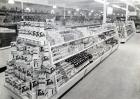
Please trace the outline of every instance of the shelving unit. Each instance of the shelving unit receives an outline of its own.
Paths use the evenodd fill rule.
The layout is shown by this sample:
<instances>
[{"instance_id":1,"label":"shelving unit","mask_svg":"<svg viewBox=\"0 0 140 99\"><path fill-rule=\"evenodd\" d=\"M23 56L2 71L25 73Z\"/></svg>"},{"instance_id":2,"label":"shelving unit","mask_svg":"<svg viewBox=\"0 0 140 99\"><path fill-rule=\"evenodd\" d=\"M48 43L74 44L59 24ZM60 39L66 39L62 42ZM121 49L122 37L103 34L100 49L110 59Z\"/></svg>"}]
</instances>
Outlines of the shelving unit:
<instances>
[{"instance_id":1,"label":"shelving unit","mask_svg":"<svg viewBox=\"0 0 140 99\"><path fill-rule=\"evenodd\" d=\"M57 99L63 94L77 82L86 75L98 64L106 58L118 48L119 44L117 32L115 25L111 24L105 24L99 27L78 27L74 29L70 28L65 28L64 30L58 29L45 29L47 24L43 22L22 21L19 25L19 33L16 42L11 45L16 49L11 52L13 59L9 60L7 64L8 68L6 72L6 77L5 79L6 83L5 85L8 90L10 89L9 96L16 97L23 99Z\"/></svg>"},{"instance_id":2,"label":"shelving unit","mask_svg":"<svg viewBox=\"0 0 140 99\"><path fill-rule=\"evenodd\" d=\"M107 52L103 54L104 55L100 57L93 62L88 64L87 66L86 64L84 69L83 69L76 75L71 79L64 85L63 85L58 89L58 93L51 98L52 99L57 99L62 95L70 88L77 82L89 73L92 69L106 58L116 50L117 50L118 46L119 45L116 46Z\"/></svg>"},{"instance_id":3,"label":"shelving unit","mask_svg":"<svg viewBox=\"0 0 140 99\"><path fill-rule=\"evenodd\" d=\"M124 43L132 37L136 32L136 30L135 25L133 21L129 21L125 22L121 21L120 22L116 22L117 29L119 34L120 42L123 43Z\"/></svg>"}]
</instances>

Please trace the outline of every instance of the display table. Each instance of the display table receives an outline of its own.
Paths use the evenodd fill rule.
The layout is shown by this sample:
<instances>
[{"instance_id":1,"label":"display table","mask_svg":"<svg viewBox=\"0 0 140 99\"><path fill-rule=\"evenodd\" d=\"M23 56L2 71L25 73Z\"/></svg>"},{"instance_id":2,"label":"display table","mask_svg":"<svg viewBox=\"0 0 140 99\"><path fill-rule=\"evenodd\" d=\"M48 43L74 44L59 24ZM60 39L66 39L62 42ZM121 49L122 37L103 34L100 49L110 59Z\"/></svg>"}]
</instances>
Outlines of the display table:
<instances>
[{"instance_id":1,"label":"display table","mask_svg":"<svg viewBox=\"0 0 140 99\"><path fill-rule=\"evenodd\" d=\"M9 97L17 99L21 98L22 99L57 99L64 94L79 81L85 76L94 68L105 59L114 52L118 48L119 44L118 35L114 24L104 24L99 27L91 27L91 26L72 28L55 29L55 28L50 29L46 29L47 25L43 22L21 21L20 24L19 33L16 42L12 44L13 48L11 52L12 57L7 63L7 69L5 73L5 87L8 91Z\"/></svg>"}]
</instances>

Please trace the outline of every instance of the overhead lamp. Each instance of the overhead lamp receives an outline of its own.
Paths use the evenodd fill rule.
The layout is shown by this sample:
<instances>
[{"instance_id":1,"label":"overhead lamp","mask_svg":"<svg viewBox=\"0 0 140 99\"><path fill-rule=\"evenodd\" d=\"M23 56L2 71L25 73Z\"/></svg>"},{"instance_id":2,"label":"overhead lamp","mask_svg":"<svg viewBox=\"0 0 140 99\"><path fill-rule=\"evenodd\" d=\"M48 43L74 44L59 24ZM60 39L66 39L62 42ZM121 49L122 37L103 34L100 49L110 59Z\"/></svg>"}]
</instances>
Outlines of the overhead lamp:
<instances>
[{"instance_id":1,"label":"overhead lamp","mask_svg":"<svg viewBox=\"0 0 140 99\"><path fill-rule=\"evenodd\" d=\"M116 5L113 4L112 7L118 8L122 8L120 6Z\"/></svg>"},{"instance_id":2,"label":"overhead lamp","mask_svg":"<svg viewBox=\"0 0 140 99\"><path fill-rule=\"evenodd\" d=\"M91 16L92 14L90 11L88 15Z\"/></svg>"},{"instance_id":3,"label":"overhead lamp","mask_svg":"<svg viewBox=\"0 0 140 99\"><path fill-rule=\"evenodd\" d=\"M107 14L110 15L113 13L113 8L112 7L108 7L107 10Z\"/></svg>"},{"instance_id":4,"label":"overhead lamp","mask_svg":"<svg viewBox=\"0 0 140 99\"><path fill-rule=\"evenodd\" d=\"M71 14L71 11L68 11L68 14Z\"/></svg>"},{"instance_id":5,"label":"overhead lamp","mask_svg":"<svg viewBox=\"0 0 140 99\"><path fill-rule=\"evenodd\" d=\"M128 0L122 0L120 1L126 2Z\"/></svg>"},{"instance_id":6,"label":"overhead lamp","mask_svg":"<svg viewBox=\"0 0 140 99\"><path fill-rule=\"evenodd\" d=\"M55 5L53 5L53 8L56 9L58 7Z\"/></svg>"},{"instance_id":7,"label":"overhead lamp","mask_svg":"<svg viewBox=\"0 0 140 99\"><path fill-rule=\"evenodd\" d=\"M95 1L99 3L100 3L104 4L104 0L93 0Z\"/></svg>"},{"instance_id":8,"label":"overhead lamp","mask_svg":"<svg viewBox=\"0 0 140 99\"><path fill-rule=\"evenodd\" d=\"M29 8L24 9L28 12L30 12L32 10Z\"/></svg>"},{"instance_id":9,"label":"overhead lamp","mask_svg":"<svg viewBox=\"0 0 140 99\"><path fill-rule=\"evenodd\" d=\"M123 10L127 10L125 8L121 8Z\"/></svg>"},{"instance_id":10,"label":"overhead lamp","mask_svg":"<svg viewBox=\"0 0 140 99\"><path fill-rule=\"evenodd\" d=\"M89 12L93 13L93 10L92 10Z\"/></svg>"},{"instance_id":11,"label":"overhead lamp","mask_svg":"<svg viewBox=\"0 0 140 99\"><path fill-rule=\"evenodd\" d=\"M78 8L76 9L77 13L80 9Z\"/></svg>"},{"instance_id":12,"label":"overhead lamp","mask_svg":"<svg viewBox=\"0 0 140 99\"><path fill-rule=\"evenodd\" d=\"M105 3L108 5L111 3L107 2Z\"/></svg>"},{"instance_id":13,"label":"overhead lamp","mask_svg":"<svg viewBox=\"0 0 140 99\"><path fill-rule=\"evenodd\" d=\"M111 6L119 9L126 10L126 9L117 5L114 4Z\"/></svg>"},{"instance_id":14,"label":"overhead lamp","mask_svg":"<svg viewBox=\"0 0 140 99\"><path fill-rule=\"evenodd\" d=\"M118 13L117 15L119 16L121 14Z\"/></svg>"},{"instance_id":15,"label":"overhead lamp","mask_svg":"<svg viewBox=\"0 0 140 99\"><path fill-rule=\"evenodd\" d=\"M13 0L8 0L9 5L10 4L14 4L16 2Z\"/></svg>"},{"instance_id":16,"label":"overhead lamp","mask_svg":"<svg viewBox=\"0 0 140 99\"><path fill-rule=\"evenodd\" d=\"M100 3L105 4L105 1L103 0L93 0L96 2ZM110 2L106 2L107 6L109 3Z\"/></svg>"},{"instance_id":17,"label":"overhead lamp","mask_svg":"<svg viewBox=\"0 0 140 99\"><path fill-rule=\"evenodd\" d=\"M76 11L74 14L75 15L77 15Z\"/></svg>"},{"instance_id":18,"label":"overhead lamp","mask_svg":"<svg viewBox=\"0 0 140 99\"><path fill-rule=\"evenodd\" d=\"M53 10L51 10L51 14L55 14L55 11Z\"/></svg>"}]
</instances>

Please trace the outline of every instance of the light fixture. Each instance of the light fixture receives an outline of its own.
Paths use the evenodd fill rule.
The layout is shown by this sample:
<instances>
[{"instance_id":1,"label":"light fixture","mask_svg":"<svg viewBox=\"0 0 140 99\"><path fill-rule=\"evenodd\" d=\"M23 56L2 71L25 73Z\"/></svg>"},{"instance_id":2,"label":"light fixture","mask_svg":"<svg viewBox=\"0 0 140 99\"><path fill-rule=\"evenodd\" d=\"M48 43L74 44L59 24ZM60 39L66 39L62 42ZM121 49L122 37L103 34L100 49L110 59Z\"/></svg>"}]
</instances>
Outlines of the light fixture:
<instances>
[{"instance_id":1,"label":"light fixture","mask_svg":"<svg viewBox=\"0 0 140 99\"><path fill-rule=\"evenodd\" d=\"M77 15L76 11L74 14L75 15Z\"/></svg>"},{"instance_id":2,"label":"light fixture","mask_svg":"<svg viewBox=\"0 0 140 99\"><path fill-rule=\"evenodd\" d=\"M122 10L126 10L126 9L121 7Z\"/></svg>"},{"instance_id":3,"label":"light fixture","mask_svg":"<svg viewBox=\"0 0 140 99\"><path fill-rule=\"evenodd\" d=\"M80 9L78 8L76 8L77 13Z\"/></svg>"},{"instance_id":4,"label":"light fixture","mask_svg":"<svg viewBox=\"0 0 140 99\"><path fill-rule=\"evenodd\" d=\"M51 14L55 14L55 12L52 8L51 13Z\"/></svg>"},{"instance_id":5,"label":"light fixture","mask_svg":"<svg viewBox=\"0 0 140 99\"><path fill-rule=\"evenodd\" d=\"M128 0L119 0L125 2Z\"/></svg>"},{"instance_id":6,"label":"light fixture","mask_svg":"<svg viewBox=\"0 0 140 99\"><path fill-rule=\"evenodd\" d=\"M103 5L104 1L105 0L93 0L99 3L102 3Z\"/></svg>"},{"instance_id":7,"label":"light fixture","mask_svg":"<svg viewBox=\"0 0 140 99\"><path fill-rule=\"evenodd\" d=\"M68 11L68 14L71 14L71 11Z\"/></svg>"},{"instance_id":8,"label":"light fixture","mask_svg":"<svg viewBox=\"0 0 140 99\"><path fill-rule=\"evenodd\" d=\"M111 6L119 9L126 10L126 9L117 5L114 4Z\"/></svg>"},{"instance_id":9,"label":"light fixture","mask_svg":"<svg viewBox=\"0 0 140 99\"><path fill-rule=\"evenodd\" d=\"M110 15L113 13L113 8L112 7L108 7L107 10L107 14Z\"/></svg>"},{"instance_id":10,"label":"light fixture","mask_svg":"<svg viewBox=\"0 0 140 99\"><path fill-rule=\"evenodd\" d=\"M109 5L111 3L107 2L106 1L106 5Z\"/></svg>"},{"instance_id":11,"label":"light fixture","mask_svg":"<svg viewBox=\"0 0 140 99\"><path fill-rule=\"evenodd\" d=\"M112 7L119 8L120 8L120 6L113 4Z\"/></svg>"},{"instance_id":12,"label":"light fixture","mask_svg":"<svg viewBox=\"0 0 140 99\"><path fill-rule=\"evenodd\" d=\"M90 11L88 15L91 16L92 14Z\"/></svg>"},{"instance_id":13,"label":"light fixture","mask_svg":"<svg viewBox=\"0 0 140 99\"><path fill-rule=\"evenodd\" d=\"M56 9L58 7L55 5L53 5L53 9Z\"/></svg>"},{"instance_id":14,"label":"light fixture","mask_svg":"<svg viewBox=\"0 0 140 99\"><path fill-rule=\"evenodd\" d=\"M103 0L93 0L96 2L103 4L105 4L105 1ZM106 5L110 4L108 3L110 2L106 2Z\"/></svg>"},{"instance_id":15,"label":"light fixture","mask_svg":"<svg viewBox=\"0 0 140 99\"><path fill-rule=\"evenodd\" d=\"M8 0L9 5L10 4L14 4L16 2L13 0Z\"/></svg>"},{"instance_id":16,"label":"light fixture","mask_svg":"<svg viewBox=\"0 0 140 99\"><path fill-rule=\"evenodd\" d=\"M118 16L121 14L117 13Z\"/></svg>"},{"instance_id":17,"label":"light fixture","mask_svg":"<svg viewBox=\"0 0 140 99\"><path fill-rule=\"evenodd\" d=\"M32 10L29 8L24 9L28 12L30 12Z\"/></svg>"},{"instance_id":18,"label":"light fixture","mask_svg":"<svg viewBox=\"0 0 140 99\"><path fill-rule=\"evenodd\" d=\"M93 10L91 10L91 13L93 13Z\"/></svg>"}]
</instances>

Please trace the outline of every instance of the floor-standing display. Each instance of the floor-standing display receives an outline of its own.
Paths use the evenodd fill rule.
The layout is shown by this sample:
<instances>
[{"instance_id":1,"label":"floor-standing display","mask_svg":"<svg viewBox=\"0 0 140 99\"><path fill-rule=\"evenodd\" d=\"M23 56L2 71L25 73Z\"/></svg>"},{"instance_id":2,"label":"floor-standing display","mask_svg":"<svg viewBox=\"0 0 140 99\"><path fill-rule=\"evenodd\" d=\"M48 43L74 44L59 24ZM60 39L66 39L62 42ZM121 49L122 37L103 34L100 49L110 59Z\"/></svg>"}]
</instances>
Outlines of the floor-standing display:
<instances>
[{"instance_id":1,"label":"floor-standing display","mask_svg":"<svg viewBox=\"0 0 140 99\"><path fill-rule=\"evenodd\" d=\"M120 40L120 42L124 43L133 35L134 35L135 32L136 34L136 30L135 25L133 21L129 21L125 22L121 21L117 21L116 23L115 21L117 28Z\"/></svg>"},{"instance_id":2,"label":"floor-standing display","mask_svg":"<svg viewBox=\"0 0 140 99\"><path fill-rule=\"evenodd\" d=\"M56 99L64 93L91 70L113 52L117 49L119 45L118 36L117 32L113 24L106 24L96 28L91 26L83 27L78 27L73 29L69 28L57 29L51 28L47 28L49 24L42 22L23 21L19 23L19 33L16 42L12 44L14 50L11 52L12 58L8 61L5 81L6 82L5 87L9 90L9 96L16 97L24 99L38 99Z\"/></svg>"}]
</instances>

